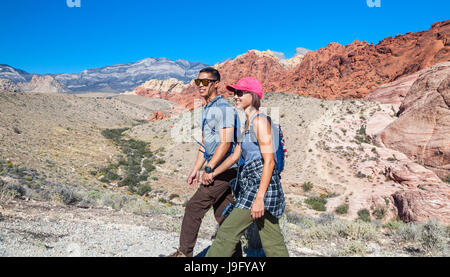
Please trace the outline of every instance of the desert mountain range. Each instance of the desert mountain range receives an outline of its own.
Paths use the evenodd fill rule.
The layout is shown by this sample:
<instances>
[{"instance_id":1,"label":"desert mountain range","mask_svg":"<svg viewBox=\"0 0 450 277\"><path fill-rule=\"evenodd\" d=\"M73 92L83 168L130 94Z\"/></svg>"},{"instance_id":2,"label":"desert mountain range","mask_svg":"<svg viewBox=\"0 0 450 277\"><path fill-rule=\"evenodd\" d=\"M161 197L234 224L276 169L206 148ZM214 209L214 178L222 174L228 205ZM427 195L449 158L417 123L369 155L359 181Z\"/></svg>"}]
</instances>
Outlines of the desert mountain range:
<instances>
[{"instance_id":1,"label":"desert mountain range","mask_svg":"<svg viewBox=\"0 0 450 277\"><path fill-rule=\"evenodd\" d=\"M150 79L158 79L163 80L171 78L175 78L182 82L188 82L195 77L200 69L206 67L206 63L192 62L180 59L175 61L165 58L148 58L132 63L125 63L107 66L101 68L87 69L79 73L45 74L46 75L31 74L19 69L6 65L0 65L0 79L6 79L12 81L20 86L32 81L33 76L37 76L45 78L40 86L50 85L54 84L56 89L59 93L74 92L113 92L118 93L130 90ZM57 89L62 86L67 88L62 90ZM26 87L21 89L27 91L31 91ZM44 84L45 80L48 83Z\"/></svg>"}]
</instances>

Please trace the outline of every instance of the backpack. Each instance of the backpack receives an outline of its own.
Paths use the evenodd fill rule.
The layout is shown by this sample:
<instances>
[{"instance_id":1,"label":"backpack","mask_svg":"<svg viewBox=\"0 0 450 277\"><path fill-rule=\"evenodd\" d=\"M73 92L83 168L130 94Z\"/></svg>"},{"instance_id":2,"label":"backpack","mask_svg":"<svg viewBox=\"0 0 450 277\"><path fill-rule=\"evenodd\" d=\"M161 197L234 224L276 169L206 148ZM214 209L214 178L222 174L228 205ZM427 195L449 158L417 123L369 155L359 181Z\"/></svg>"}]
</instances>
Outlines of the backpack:
<instances>
[{"instance_id":1,"label":"backpack","mask_svg":"<svg viewBox=\"0 0 450 277\"><path fill-rule=\"evenodd\" d=\"M276 151L274 154L274 156L278 171L280 174L284 169L285 163L285 159L287 156L287 151L283 132L282 131L281 126L282 125L273 123L272 119L268 116L266 115L272 127L272 134L274 138L275 138L279 137L277 141L273 141L274 144L277 145ZM249 127L250 131L254 134L252 126L251 122ZM252 141L256 144L257 144L257 141ZM261 114L257 114L255 117L260 115ZM278 136L275 135L278 134Z\"/></svg>"}]
</instances>

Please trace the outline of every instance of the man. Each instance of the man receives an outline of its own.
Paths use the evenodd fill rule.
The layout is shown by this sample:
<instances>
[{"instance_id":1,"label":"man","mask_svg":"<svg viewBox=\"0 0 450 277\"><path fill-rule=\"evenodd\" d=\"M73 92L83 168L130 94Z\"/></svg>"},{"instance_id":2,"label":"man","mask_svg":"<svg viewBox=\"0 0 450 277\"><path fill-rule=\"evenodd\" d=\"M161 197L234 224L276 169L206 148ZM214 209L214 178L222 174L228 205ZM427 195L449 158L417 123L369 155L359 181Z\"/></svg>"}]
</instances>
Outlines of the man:
<instances>
[{"instance_id":1,"label":"man","mask_svg":"<svg viewBox=\"0 0 450 277\"><path fill-rule=\"evenodd\" d=\"M212 174L215 168L233 152L236 139L239 135L239 118L235 109L231 107L225 98L217 95L217 90L220 80L220 74L216 69L209 67L201 70L195 82L198 87L198 91L206 104L203 107L200 125L202 129L202 147L199 149L194 167L188 178L188 185L193 186L197 185L200 177L200 170L206 162L201 182L196 192L191 199L187 203L181 229L179 249L168 257L192 257L199 230L203 217L210 208L213 207L216 220L220 225L226 217L221 214L230 202L232 202L232 195L229 182L237 176L237 165L234 165L226 171L213 178ZM237 246L237 255L241 255L241 248L239 243Z\"/></svg>"}]
</instances>

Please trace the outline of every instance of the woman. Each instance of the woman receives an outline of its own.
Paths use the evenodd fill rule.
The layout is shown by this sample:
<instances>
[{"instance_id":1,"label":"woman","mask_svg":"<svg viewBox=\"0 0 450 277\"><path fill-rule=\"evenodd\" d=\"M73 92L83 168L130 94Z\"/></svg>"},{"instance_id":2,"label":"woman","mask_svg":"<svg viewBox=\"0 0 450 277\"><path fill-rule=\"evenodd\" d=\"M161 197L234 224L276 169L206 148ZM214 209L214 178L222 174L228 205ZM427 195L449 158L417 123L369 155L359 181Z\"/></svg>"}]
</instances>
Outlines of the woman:
<instances>
[{"instance_id":1,"label":"woman","mask_svg":"<svg viewBox=\"0 0 450 277\"><path fill-rule=\"evenodd\" d=\"M259 113L260 101L262 97L262 87L258 79L247 77L240 80L235 86L226 86L229 91L234 92L236 103L236 107L244 109L247 120L244 135L232 154L212 173L212 177L216 176L238 161L242 154L244 163L239 171L236 186L237 193L234 208L222 224L213 243L206 256L211 257L218 256L231 257L235 250L235 246L243 233L254 221L257 225L266 256L289 256L278 221L285 209L285 200L281 186L279 174L275 163L271 121L266 115Z\"/></svg>"}]
</instances>

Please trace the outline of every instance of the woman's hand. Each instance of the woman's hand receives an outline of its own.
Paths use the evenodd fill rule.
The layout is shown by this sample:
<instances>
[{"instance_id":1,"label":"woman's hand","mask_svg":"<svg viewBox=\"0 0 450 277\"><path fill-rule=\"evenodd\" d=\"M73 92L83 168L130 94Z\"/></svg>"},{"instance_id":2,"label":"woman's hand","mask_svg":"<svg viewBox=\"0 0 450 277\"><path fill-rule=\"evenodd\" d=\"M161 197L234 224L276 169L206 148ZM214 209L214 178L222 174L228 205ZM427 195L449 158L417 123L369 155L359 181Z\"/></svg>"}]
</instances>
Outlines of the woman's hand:
<instances>
[{"instance_id":1,"label":"woman's hand","mask_svg":"<svg viewBox=\"0 0 450 277\"><path fill-rule=\"evenodd\" d=\"M201 181L203 185L209 185L214 181L214 177L213 173L208 173L204 172L202 176Z\"/></svg>"},{"instance_id":2,"label":"woman's hand","mask_svg":"<svg viewBox=\"0 0 450 277\"><path fill-rule=\"evenodd\" d=\"M251 211L251 215L253 220L260 218L264 216L264 199L262 198L256 197L252 205Z\"/></svg>"}]
</instances>

